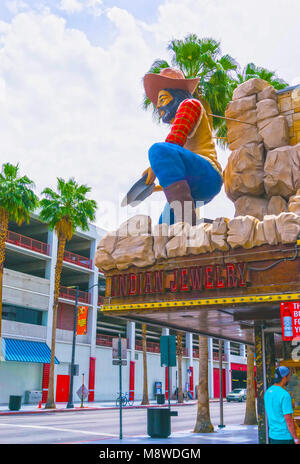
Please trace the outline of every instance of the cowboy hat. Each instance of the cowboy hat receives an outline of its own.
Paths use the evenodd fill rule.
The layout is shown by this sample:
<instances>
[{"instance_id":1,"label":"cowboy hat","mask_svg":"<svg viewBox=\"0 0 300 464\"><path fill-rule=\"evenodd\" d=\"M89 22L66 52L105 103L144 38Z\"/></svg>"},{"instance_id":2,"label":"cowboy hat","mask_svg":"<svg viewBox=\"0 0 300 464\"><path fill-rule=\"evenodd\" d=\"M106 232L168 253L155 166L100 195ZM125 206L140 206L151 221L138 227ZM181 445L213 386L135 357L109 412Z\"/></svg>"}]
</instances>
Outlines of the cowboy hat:
<instances>
[{"instance_id":1,"label":"cowboy hat","mask_svg":"<svg viewBox=\"0 0 300 464\"><path fill-rule=\"evenodd\" d=\"M156 107L159 91L161 90L170 88L171 89L180 89L185 90L193 94L199 82L200 78L188 79L185 78L181 70L179 70L172 68L163 68L160 72L160 74L152 73L147 73L143 78L145 92L147 96Z\"/></svg>"}]
</instances>

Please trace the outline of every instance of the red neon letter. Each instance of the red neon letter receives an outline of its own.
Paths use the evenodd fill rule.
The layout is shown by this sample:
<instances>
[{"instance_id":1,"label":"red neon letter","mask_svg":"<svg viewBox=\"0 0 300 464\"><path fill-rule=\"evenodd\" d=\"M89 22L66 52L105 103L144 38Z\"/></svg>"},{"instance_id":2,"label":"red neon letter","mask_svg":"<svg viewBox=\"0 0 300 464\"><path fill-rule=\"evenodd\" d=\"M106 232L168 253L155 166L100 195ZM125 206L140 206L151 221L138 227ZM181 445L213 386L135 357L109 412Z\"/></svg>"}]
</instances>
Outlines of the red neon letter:
<instances>
[{"instance_id":1,"label":"red neon letter","mask_svg":"<svg viewBox=\"0 0 300 464\"><path fill-rule=\"evenodd\" d=\"M204 280L205 288L208 289L213 289L214 287L214 285L212 279L212 270L213 270L212 266L206 266L205 269L205 282Z\"/></svg>"},{"instance_id":2,"label":"red neon letter","mask_svg":"<svg viewBox=\"0 0 300 464\"><path fill-rule=\"evenodd\" d=\"M195 266L195 268L191 268L190 271L191 282L192 290L202 290L202 268L200 267L196 268Z\"/></svg>"},{"instance_id":3,"label":"red neon letter","mask_svg":"<svg viewBox=\"0 0 300 464\"><path fill-rule=\"evenodd\" d=\"M174 280L170 282L170 291L175 292L176 292L178 287L177 286L177 280L178 274L178 270L174 270L173 272L174 278Z\"/></svg>"},{"instance_id":4,"label":"red neon letter","mask_svg":"<svg viewBox=\"0 0 300 464\"><path fill-rule=\"evenodd\" d=\"M157 293L164 292L164 271L155 271L154 276L154 292L159 292Z\"/></svg>"},{"instance_id":5,"label":"red neon letter","mask_svg":"<svg viewBox=\"0 0 300 464\"><path fill-rule=\"evenodd\" d=\"M152 293L152 282L151 280L152 274L151 272L147 272L143 275L145 275L145 280L144 293L147 294Z\"/></svg>"},{"instance_id":6,"label":"red neon letter","mask_svg":"<svg viewBox=\"0 0 300 464\"><path fill-rule=\"evenodd\" d=\"M240 263L236 265L240 276L239 282L239 286L242 287L246 287L246 283L245 279L246 273L246 268L245 263Z\"/></svg>"},{"instance_id":7,"label":"red neon letter","mask_svg":"<svg viewBox=\"0 0 300 464\"><path fill-rule=\"evenodd\" d=\"M227 265L226 263L227 281L227 288L230 288L237 287L237 279L235 275L235 265L230 263L228 263Z\"/></svg>"},{"instance_id":8,"label":"red neon letter","mask_svg":"<svg viewBox=\"0 0 300 464\"><path fill-rule=\"evenodd\" d=\"M225 286L225 284L223 278L221 276L220 266L218 265L216 265L215 268L215 287L218 288L224 288Z\"/></svg>"},{"instance_id":9,"label":"red neon letter","mask_svg":"<svg viewBox=\"0 0 300 464\"><path fill-rule=\"evenodd\" d=\"M189 291L189 288L187 284L187 277L188 273L187 269L181 269L180 272L180 291Z\"/></svg>"},{"instance_id":10,"label":"red neon letter","mask_svg":"<svg viewBox=\"0 0 300 464\"><path fill-rule=\"evenodd\" d=\"M135 295L137 290L137 278L135 274L134 273L130 273L132 274L129 274L129 287L128 294L131 295Z\"/></svg>"}]
</instances>

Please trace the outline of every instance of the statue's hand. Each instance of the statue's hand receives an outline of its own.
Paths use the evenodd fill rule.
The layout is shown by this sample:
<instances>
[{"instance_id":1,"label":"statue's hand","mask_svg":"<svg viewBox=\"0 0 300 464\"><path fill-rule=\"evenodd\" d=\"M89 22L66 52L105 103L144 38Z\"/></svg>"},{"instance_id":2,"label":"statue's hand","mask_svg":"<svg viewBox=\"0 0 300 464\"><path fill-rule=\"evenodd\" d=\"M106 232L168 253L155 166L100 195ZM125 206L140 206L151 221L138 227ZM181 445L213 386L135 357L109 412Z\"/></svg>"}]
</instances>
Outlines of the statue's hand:
<instances>
[{"instance_id":1,"label":"statue's hand","mask_svg":"<svg viewBox=\"0 0 300 464\"><path fill-rule=\"evenodd\" d=\"M154 183L156 176L153 171L151 167L149 167L144 171L142 175L145 176L143 175L147 174L147 178L145 182L146 184L146 185Z\"/></svg>"}]
</instances>

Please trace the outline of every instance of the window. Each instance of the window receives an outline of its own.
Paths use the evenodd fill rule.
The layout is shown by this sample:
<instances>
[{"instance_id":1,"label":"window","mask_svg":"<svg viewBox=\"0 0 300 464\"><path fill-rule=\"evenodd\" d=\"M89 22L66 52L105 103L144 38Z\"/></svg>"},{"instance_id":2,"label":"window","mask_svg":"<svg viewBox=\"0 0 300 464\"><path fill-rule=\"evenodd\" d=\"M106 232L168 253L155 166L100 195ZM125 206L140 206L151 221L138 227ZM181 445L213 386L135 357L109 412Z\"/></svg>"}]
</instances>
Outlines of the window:
<instances>
[{"instance_id":1,"label":"window","mask_svg":"<svg viewBox=\"0 0 300 464\"><path fill-rule=\"evenodd\" d=\"M43 325L42 320L43 312L38 310L21 307L8 305L3 305L3 310L2 317L7 320L25 323L39 325Z\"/></svg>"}]
</instances>

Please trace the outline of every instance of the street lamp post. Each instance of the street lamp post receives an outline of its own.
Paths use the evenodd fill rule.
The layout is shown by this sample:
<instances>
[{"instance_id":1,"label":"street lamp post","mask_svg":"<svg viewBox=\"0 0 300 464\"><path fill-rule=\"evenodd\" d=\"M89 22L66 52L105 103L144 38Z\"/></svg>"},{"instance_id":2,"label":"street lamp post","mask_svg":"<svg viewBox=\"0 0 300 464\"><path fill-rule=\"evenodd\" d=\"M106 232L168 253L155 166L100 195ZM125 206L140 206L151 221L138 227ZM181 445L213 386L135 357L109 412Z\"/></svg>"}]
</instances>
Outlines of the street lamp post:
<instances>
[{"instance_id":1,"label":"street lamp post","mask_svg":"<svg viewBox=\"0 0 300 464\"><path fill-rule=\"evenodd\" d=\"M73 331L72 350L70 379L69 398L67 406L67 408L72 408L74 407L73 400L73 382L74 376L75 354L76 337L77 333L77 318L78 308L77 310L78 304L79 291L79 287L78 285L74 288L76 288L75 301L74 324Z\"/></svg>"},{"instance_id":2,"label":"street lamp post","mask_svg":"<svg viewBox=\"0 0 300 464\"><path fill-rule=\"evenodd\" d=\"M73 333L72 348L72 352L70 372L70 378L69 397L67 405L67 408L74 408L73 399L73 383L75 360L75 350L76 342L77 328L78 308L79 288L78 284L77 286L75 286L76 290L75 299L75 305L74 322ZM98 284L98 283L94 285L90 287L89 287L87 291L99 285ZM68 287L71 288L75 288L73 287Z\"/></svg>"}]
</instances>

